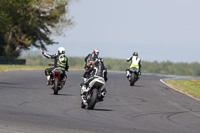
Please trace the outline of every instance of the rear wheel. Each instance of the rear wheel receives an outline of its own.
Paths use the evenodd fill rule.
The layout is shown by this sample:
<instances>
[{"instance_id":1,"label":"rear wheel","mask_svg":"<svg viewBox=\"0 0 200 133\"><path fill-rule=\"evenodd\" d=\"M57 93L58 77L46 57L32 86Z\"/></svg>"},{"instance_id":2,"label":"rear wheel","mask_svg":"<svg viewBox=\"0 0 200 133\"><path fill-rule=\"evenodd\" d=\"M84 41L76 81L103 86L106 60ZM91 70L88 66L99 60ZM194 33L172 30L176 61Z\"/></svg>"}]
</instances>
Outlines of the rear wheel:
<instances>
[{"instance_id":1,"label":"rear wheel","mask_svg":"<svg viewBox=\"0 0 200 133\"><path fill-rule=\"evenodd\" d=\"M135 73L131 73L130 86L134 86L135 82L135 80L136 76Z\"/></svg>"},{"instance_id":2,"label":"rear wheel","mask_svg":"<svg viewBox=\"0 0 200 133\"><path fill-rule=\"evenodd\" d=\"M54 95L57 95L58 93L58 85L59 79L57 78L55 78L54 83Z\"/></svg>"},{"instance_id":3,"label":"rear wheel","mask_svg":"<svg viewBox=\"0 0 200 133\"><path fill-rule=\"evenodd\" d=\"M98 90L99 89L95 88L91 91L90 96L91 98L88 104L88 108L89 110L93 109L96 103L96 102L98 95Z\"/></svg>"}]
</instances>

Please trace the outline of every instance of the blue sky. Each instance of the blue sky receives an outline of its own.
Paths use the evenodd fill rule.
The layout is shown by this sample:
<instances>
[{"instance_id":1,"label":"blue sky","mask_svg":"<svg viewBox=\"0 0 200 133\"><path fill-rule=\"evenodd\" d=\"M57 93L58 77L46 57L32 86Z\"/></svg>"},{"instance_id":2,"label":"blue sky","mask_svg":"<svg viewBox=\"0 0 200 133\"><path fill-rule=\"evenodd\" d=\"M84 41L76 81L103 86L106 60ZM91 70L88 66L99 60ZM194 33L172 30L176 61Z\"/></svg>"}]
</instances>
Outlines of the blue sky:
<instances>
[{"instance_id":1,"label":"blue sky","mask_svg":"<svg viewBox=\"0 0 200 133\"><path fill-rule=\"evenodd\" d=\"M134 51L138 52L141 59L147 61L167 61L167 60L175 62L200 62L199 52L200 48L200 0L75 0L70 3L69 10L75 24L73 28L65 32L65 37L54 36L55 41L59 42L59 45L50 46L48 47L49 53L56 53L59 46L65 46L67 56L74 56L83 57L92 52L93 49L99 49L101 57L108 57L125 59L132 55Z\"/></svg>"}]
</instances>

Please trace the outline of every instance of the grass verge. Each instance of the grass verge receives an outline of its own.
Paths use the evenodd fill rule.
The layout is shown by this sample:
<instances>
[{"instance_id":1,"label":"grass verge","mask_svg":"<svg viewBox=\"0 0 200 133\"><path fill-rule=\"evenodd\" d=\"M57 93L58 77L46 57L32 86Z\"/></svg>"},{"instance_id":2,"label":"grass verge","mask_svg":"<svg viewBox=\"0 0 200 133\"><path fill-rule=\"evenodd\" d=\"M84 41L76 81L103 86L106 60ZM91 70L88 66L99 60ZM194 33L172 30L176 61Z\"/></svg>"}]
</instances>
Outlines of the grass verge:
<instances>
[{"instance_id":1,"label":"grass verge","mask_svg":"<svg viewBox=\"0 0 200 133\"><path fill-rule=\"evenodd\" d=\"M39 69L43 70L47 68L50 68L52 66L38 66L24 65L0 65L0 73L2 73L9 70L35 70ZM82 69L84 68L76 67L70 67L69 70L72 69Z\"/></svg>"},{"instance_id":2,"label":"grass verge","mask_svg":"<svg viewBox=\"0 0 200 133\"><path fill-rule=\"evenodd\" d=\"M198 81L193 79L191 80L164 80L167 84L180 91L190 95L198 99L200 99L200 81Z\"/></svg>"}]
</instances>

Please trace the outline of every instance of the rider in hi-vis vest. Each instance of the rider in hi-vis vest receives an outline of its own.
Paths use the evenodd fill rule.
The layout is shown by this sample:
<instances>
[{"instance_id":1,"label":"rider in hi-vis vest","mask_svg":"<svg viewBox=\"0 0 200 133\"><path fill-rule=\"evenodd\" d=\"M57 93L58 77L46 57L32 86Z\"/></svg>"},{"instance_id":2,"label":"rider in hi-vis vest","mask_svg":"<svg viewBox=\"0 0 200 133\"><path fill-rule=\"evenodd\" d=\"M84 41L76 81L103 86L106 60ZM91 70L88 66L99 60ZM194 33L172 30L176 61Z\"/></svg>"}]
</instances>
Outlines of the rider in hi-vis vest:
<instances>
[{"instance_id":1,"label":"rider in hi-vis vest","mask_svg":"<svg viewBox=\"0 0 200 133\"><path fill-rule=\"evenodd\" d=\"M47 80L47 85L49 85L50 75L51 71L56 67L57 67L61 70L63 71L65 77L64 80L66 80L67 76L65 73L65 71L68 71L69 67L68 63L68 59L65 55L65 48L63 47L59 47L58 50L58 54L50 55L44 52L44 50L42 50L42 53L45 57L50 59L54 59L54 67L45 69L45 73Z\"/></svg>"},{"instance_id":2,"label":"rider in hi-vis vest","mask_svg":"<svg viewBox=\"0 0 200 133\"><path fill-rule=\"evenodd\" d=\"M138 56L138 54L139 53L135 52L134 51L133 56L132 56L126 60L129 62L131 59L132 63L131 61L131 66L130 67L126 69L126 74L128 78L129 75L129 68L134 67L138 68L139 70L138 75L139 73L138 78L140 74L141 76L141 60Z\"/></svg>"}]
</instances>

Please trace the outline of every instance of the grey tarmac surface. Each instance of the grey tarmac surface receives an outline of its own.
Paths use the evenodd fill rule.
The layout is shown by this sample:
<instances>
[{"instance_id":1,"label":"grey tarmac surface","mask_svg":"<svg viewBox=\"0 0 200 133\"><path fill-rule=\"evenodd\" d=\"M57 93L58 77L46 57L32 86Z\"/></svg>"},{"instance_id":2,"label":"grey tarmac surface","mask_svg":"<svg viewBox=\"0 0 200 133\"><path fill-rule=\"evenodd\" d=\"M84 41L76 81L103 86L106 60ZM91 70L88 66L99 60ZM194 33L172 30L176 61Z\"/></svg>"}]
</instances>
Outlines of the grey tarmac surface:
<instances>
[{"instance_id":1,"label":"grey tarmac surface","mask_svg":"<svg viewBox=\"0 0 200 133\"><path fill-rule=\"evenodd\" d=\"M82 81L81 77L84 71L80 70L72 70L67 73L68 79L64 87L57 96L53 95L53 91L46 85L46 81L43 70L29 70L25 71L10 71L0 74L0 133L53 133L57 132L64 133L143 133L200 133L200 102L174 90L161 83L160 80L163 76L153 75L142 75L134 87L129 86L129 83L125 76L125 73L115 72L108 72L108 76L107 89L108 93L103 102L97 103L94 110L81 109L80 90L79 85Z\"/></svg>"}]
</instances>

